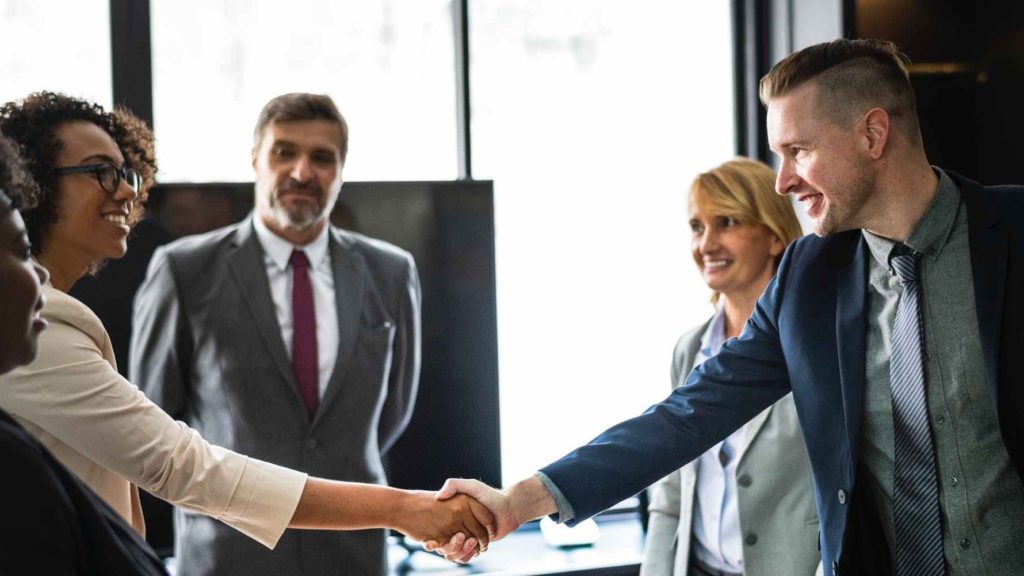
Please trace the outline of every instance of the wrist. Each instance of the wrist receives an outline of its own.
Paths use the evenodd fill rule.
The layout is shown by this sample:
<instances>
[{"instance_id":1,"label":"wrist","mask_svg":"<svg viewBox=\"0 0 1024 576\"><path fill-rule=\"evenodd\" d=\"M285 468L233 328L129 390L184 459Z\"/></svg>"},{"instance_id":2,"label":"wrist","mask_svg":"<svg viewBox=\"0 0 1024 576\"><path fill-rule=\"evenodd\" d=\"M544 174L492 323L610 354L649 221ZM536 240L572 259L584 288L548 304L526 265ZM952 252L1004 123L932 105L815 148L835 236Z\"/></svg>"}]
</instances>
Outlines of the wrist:
<instances>
[{"instance_id":1,"label":"wrist","mask_svg":"<svg viewBox=\"0 0 1024 576\"><path fill-rule=\"evenodd\" d=\"M553 498L539 478L535 476L530 476L512 485L506 492L510 504L511 512L517 523L519 525L534 519L557 512L557 507Z\"/></svg>"}]
</instances>

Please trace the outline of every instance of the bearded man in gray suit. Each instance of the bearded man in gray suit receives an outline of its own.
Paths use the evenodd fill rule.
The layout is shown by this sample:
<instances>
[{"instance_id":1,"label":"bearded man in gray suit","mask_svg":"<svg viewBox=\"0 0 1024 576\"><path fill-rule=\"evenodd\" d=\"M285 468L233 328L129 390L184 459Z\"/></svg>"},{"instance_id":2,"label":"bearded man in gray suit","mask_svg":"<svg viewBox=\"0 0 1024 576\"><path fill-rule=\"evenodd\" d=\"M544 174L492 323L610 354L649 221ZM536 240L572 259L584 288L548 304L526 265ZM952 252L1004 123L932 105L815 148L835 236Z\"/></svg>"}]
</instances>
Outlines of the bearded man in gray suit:
<instances>
[{"instance_id":1,"label":"bearded man in gray suit","mask_svg":"<svg viewBox=\"0 0 1024 576\"><path fill-rule=\"evenodd\" d=\"M131 379L170 414L186 421L211 442L254 457L330 479L385 483L381 455L394 443L410 420L420 366L420 287L412 256L392 245L331 227L328 220L341 188L348 136L346 123L329 96L287 93L270 101L261 112L254 135L255 211L241 223L203 235L185 238L158 250L136 298L131 358ZM178 510L175 518L179 575L384 574L387 566L385 533L381 529L346 533L301 531L287 532L272 552L215 519Z\"/></svg>"}]
</instances>

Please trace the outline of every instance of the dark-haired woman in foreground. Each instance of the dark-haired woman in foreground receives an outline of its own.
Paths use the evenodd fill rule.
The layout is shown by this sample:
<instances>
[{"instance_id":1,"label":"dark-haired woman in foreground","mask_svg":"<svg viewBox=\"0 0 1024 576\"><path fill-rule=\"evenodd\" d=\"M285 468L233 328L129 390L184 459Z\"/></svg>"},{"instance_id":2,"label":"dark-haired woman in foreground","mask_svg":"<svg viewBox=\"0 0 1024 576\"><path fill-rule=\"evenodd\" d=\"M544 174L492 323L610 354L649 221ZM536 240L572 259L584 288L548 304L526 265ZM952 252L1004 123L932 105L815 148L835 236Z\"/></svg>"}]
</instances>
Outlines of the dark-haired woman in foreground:
<instances>
[{"instance_id":1,"label":"dark-haired woman in foreground","mask_svg":"<svg viewBox=\"0 0 1024 576\"><path fill-rule=\"evenodd\" d=\"M140 533L145 530L135 484L174 504L217 518L272 549L286 527L338 530L390 527L421 541L430 538L446 541L458 532L471 536L464 545L486 547L492 515L473 500L463 500L450 507L438 507L431 493L400 490L382 486L319 479L208 444L196 431L172 419L117 373L108 336L94 313L66 293L79 278L108 260L123 257L130 228L141 216L141 206L155 175L152 135L143 123L126 111L105 112L100 106L59 94L42 92L0 108L0 129L19 144L40 187L40 204L24 214L36 258L50 273L52 281L43 288L48 302L42 313L52 326L40 341L41 352L36 361L3 377L0 404Z\"/></svg>"},{"instance_id":2,"label":"dark-haired woman in foreground","mask_svg":"<svg viewBox=\"0 0 1024 576\"><path fill-rule=\"evenodd\" d=\"M0 409L0 459L4 464L0 496L0 574L46 574L51 576L100 574L111 575L165 575L162 564L141 538L113 511L52 457L43 447L5 412ZM44 303L41 287L47 280L47 273L31 257L31 247L18 208L35 200L36 187L11 143L0 135L0 374L33 361L37 354L38 337L48 324L40 316Z\"/></svg>"}]
</instances>

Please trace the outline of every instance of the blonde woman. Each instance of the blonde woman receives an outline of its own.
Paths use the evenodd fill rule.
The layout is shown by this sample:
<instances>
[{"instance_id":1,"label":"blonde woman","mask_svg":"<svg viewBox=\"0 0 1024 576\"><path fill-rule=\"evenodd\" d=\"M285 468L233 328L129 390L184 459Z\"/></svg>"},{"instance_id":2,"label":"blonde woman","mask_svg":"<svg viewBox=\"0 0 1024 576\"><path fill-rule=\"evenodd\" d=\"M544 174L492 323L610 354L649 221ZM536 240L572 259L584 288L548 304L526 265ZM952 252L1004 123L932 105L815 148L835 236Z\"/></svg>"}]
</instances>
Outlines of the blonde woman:
<instances>
[{"instance_id":1,"label":"blonde woman","mask_svg":"<svg viewBox=\"0 0 1024 576\"><path fill-rule=\"evenodd\" d=\"M645 576L692 576L744 574L749 576L813 574L818 564L817 537L818 526L809 466L791 393L691 463L665 478L652 488L649 530L642 572ZM802 234L790 200L774 193L775 174L768 165L739 157L698 176L692 184L688 203L692 258L713 295L715 311L711 318L681 337L675 348L672 369L672 387L681 386L692 368L716 353L724 342L739 335L773 274L787 245Z\"/></svg>"}]
</instances>

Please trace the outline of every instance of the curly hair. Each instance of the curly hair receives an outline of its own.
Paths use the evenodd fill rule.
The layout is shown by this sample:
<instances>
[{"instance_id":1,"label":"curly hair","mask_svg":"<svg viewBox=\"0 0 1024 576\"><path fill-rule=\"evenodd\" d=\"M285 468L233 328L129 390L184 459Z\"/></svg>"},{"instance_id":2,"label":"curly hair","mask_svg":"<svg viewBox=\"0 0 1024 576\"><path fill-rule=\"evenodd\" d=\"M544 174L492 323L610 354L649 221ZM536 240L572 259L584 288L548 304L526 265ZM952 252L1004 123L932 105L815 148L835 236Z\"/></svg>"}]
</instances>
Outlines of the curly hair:
<instances>
[{"instance_id":1,"label":"curly hair","mask_svg":"<svg viewBox=\"0 0 1024 576\"><path fill-rule=\"evenodd\" d=\"M5 216L12 209L22 210L31 208L35 206L39 191L38 186L29 172L14 143L0 133L0 216Z\"/></svg>"},{"instance_id":2,"label":"curly hair","mask_svg":"<svg viewBox=\"0 0 1024 576\"><path fill-rule=\"evenodd\" d=\"M118 146L125 159L126 165L136 170L142 178L142 184L129 218L128 225L133 226L142 218L142 207L155 180L156 167L153 133L143 121L122 107L109 112L100 105L60 93L44 92L32 93L21 101L9 102L0 107L0 131L17 145L31 175L38 184L37 203L35 207L22 211L29 237L36 255L43 249L47 233L58 219L57 192L57 175L53 174L54 163L63 146L57 135L58 128L67 122L85 121L96 125L109 134Z\"/></svg>"}]
</instances>

